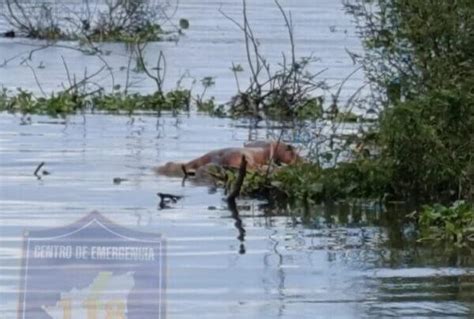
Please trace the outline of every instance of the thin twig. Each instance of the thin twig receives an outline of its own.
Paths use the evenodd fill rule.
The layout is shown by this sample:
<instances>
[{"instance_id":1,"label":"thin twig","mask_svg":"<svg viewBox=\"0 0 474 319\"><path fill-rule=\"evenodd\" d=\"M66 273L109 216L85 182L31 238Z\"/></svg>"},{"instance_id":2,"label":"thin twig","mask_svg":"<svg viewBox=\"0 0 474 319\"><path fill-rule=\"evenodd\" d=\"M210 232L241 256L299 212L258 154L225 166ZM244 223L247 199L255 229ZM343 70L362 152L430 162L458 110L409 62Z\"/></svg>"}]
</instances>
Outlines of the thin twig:
<instances>
[{"instance_id":1,"label":"thin twig","mask_svg":"<svg viewBox=\"0 0 474 319\"><path fill-rule=\"evenodd\" d=\"M61 54L61 60L62 58L63 65L65 69L69 85L71 88L73 85L73 84L71 80L69 69L67 64L63 56Z\"/></svg>"},{"instance_id":2,"label":"thin twig","mask_svg":"<svg viewBox=\"0 0 474 319\"><path fill-rule=\"evenodd\" d=\"M27 62L24 63L27 65L27 66L32 72L36 83L39 89L43 96L47 96L44 90L43 89L41 84L37 76L35 69Z\"/></svg>"}]
</instances>

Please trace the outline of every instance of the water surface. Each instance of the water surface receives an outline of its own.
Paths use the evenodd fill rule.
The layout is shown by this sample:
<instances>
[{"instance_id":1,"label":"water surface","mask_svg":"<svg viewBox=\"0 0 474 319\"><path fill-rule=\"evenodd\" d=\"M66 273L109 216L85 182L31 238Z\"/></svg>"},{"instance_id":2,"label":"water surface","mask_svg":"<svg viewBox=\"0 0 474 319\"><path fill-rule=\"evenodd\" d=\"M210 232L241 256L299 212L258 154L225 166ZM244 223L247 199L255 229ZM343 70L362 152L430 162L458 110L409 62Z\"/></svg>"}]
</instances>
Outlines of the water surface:
<instances>
[{"instance_id":1,"label":"water surface","mask_svg":"<svg viewBox=\"0 0 474 319\"><path fill-rule=\"evenodd\" d=\"M23 231L70 224L92 210L98 210L119 224L139 230L162 233L168 240L168 274L167 309L169 318L192 318L197 313L206 314L206 318L329 318L400 316L443 316L472 317L474 310L473 261L471 255L453 254L440 255L435 251L418 248L404 241L406 229L401 226L401 211L380 212L376 209L345 206L333 209L314 208L306 218L294 212L281 215L259 209L258 202L243 202L240 215L244 233L239 229L223 201L222 191L187 184L183 187L180 179L155 176L151 169L154 165L171 160L187 160L217 146L238 146L248 139L248 130L230 121L199 116L165 117L158 120L152 116L135 116L133 121L127 116L91 115L70 117L66 122L43 117L33 117L31 125L22 125L19 117L3 114L0 118L1 138L0 232L2 241L0 252L2 274L0 278L2 318L14 318L18 296L19 272ZM159 210L156 192L167 192L185 197L170 209ZM32 172L42 160L50 174L38 181ZM119 185L112 183L115 177L128 179ZM267 134L262 128L258 135L263 139Z\"/></svg>"}]
</instances>

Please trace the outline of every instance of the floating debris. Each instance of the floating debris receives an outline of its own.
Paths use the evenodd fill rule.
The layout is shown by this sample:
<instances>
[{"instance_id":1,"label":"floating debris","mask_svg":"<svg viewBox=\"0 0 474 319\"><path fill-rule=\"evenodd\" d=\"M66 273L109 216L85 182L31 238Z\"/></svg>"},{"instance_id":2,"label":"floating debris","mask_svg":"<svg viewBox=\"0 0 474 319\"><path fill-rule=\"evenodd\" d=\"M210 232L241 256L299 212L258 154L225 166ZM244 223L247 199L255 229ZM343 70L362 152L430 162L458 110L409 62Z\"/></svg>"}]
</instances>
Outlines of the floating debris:
<instances>
[{"instance_id":1,"label":"floating debris","mask_svg":"<svg viewBox=\"0 0 474 319\"><path fill-rule=\"evenodd\" d=\"M182 199L183 196L176 195L163 193L157 193L157 197L158 195L160 197L160 201L159 205L160 209L170 208L169 203L177 203L178 200Z\"/></svg>"},{"instance_id":2,"label":"floating debris","mask_svg":"<svg viewBox=\"0 0 474 319\"><path fill-rule=\"evenodd\" d=\"M117 185L122 184L120 183L124 182L129 180L125 178L116 177L114 178L113 179L113 183Z\"/></svg>"},{"instance_id":3,"label":"floating debris","mask_svg":"<svg viewBox=\"0 0 474 319\"><path fill-rule=\"evenodd\" d=\"M41 179L41 175L39 175L39 173L41 169L45 164L45 162L41 162L37 167L35 170L33 175L37 177L38 181L39 180ZM43 175L47 175L50 173L44 174L44 171L43 170Z\"/></svg>"}]
</instances>

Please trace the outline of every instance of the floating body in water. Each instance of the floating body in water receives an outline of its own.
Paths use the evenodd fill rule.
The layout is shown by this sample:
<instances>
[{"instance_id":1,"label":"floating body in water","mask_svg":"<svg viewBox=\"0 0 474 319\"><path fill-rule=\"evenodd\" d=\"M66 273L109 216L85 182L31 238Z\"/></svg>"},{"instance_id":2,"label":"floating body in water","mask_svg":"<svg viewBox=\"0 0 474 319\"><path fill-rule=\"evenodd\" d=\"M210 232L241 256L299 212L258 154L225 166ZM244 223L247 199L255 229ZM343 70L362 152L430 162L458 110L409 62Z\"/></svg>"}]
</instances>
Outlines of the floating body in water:
<instances>
[{"instance_id":1,"label":"floating body in water","mask_svg":"<svg viewBox=\"0 0 474 319\"><path fill-rule=\"evenodd\" d=\"M155 171L159 174L171 176L183 176L185 171L189 173L194 173L197 175L204 170L212 166L216 166L226 168L236 168L240 167L242 160L242 156L245 156L248 170L258 170L268 165L272 161L278 164L293 164L301 160L295 147L291 145L281 142L257 141L244 144L244 147L238 148L227 148L215 150L207 153L200 157L186 163L169 162L162 166L156 168Z\"/></svg>"}]
</instances>

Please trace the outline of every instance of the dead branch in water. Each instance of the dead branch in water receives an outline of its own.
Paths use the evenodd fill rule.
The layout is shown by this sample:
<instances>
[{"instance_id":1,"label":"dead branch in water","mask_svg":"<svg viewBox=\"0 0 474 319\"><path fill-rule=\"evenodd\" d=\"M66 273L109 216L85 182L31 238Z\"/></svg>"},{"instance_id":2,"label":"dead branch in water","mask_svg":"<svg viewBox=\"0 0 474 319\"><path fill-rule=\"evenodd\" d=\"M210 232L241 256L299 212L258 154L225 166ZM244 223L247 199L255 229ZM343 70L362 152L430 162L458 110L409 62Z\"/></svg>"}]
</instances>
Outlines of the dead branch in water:
<instances>
[{"instance_id":1,"label":"dead branch in water","mask_svg":"<svg viewBox=\"0 0 474 319\"><path fill-rule=\"evenodd\" d=\"M170 207L166 204L170 203L168 202L177 203L178 200L182 199L183 196L176 195L164 193L157 193L157 197L158 195L160 198L159 208L160 207L162 209Z\"/></svg>"},{"instance_id":2,"label":"dead branch in water","mask_svg":"<svg viewBox=\"0 0 474 319\"><path fill-rule=\"evenodd\" d=\"M242 0L242 8L243 22L238 21L226 13L220 7L219 12L242 31L244 36L247 65L250 73L249 86L241 92L236 73L243 70L233 65L232 70L236 79L239 92L229 102L231 113L235 115L247 115L252 117L259 118L263 115L270 116L290 117L305 113L310 105L315 116L320 116L323 98L321 94L315 97L311 96L312 92L325 90L327 86L325 82L316 79L324 70L315 74L308 72L308 66L317 59L311 56L297 59L292 18L290 12L286 12L278 0L273 0L283 18L289 36L290 58L288 59L286 54L282 51L282 59L277 70L271 70L270 64L265 56L261 53L260 42L254 32L248 17L247 0Z\"/></svg>"},{"instance_id":3,"label":"dead branch in water","mask_svg":"<svg viewBox=\"0 0 474 319\"><path fill-rule=\"evenodd\" d=\"M163 95L163 85L166 75L166 59L162 51L160 49L158 56L155 68L156 74L153 74L152 70L147 66L144 52L148 43L141 41L137 41L134 46L141 71L143 71L147 77L151 79L155 82L157 89L157 93Z\"/></svg>"},{"instance_id":4,"label":"dead branch in water","mask_svg":"<svg viewBox=\"0 0 474 319\"><path fill-rule=\"evenodd\" d=\"M271 152L267 170L265 175L265 179L268 180L272 166L274 163L274 153L277 152L282 138L285 131L284 127L280 132L279 136L276 143L275 149L272 151Z\"/></svg>"},{"instance_id":5,"label":"dead branch in water","mask_svg":"<svg viewBox=\"0 0 474 319\"><path fill-rule=\"evenodd\" d=\"M182 165L181 166L182 171L184 174L184 179L188 178L191 174L192 175L193 174L188 173L184 164Z\"/></svg>"},{"instance_id":6,"label":"dead branch in water","mask_svg":"<svg viewBox=\"0 0 474 319\"><path fill-rule=\"evenodd\" d=\"M38 180L41 179L41 176L38 174L41 169L45 164L45 162L41 162L37 167L35 170L33 175L37 177Z\"/></svg>"},{"instance_id":7,"label":"dead branch in water","mask_svg":"<svg viewBox=\"0 0 474 319\"><path fill-rule=\"evenodd\" d=\"M228 202L235 202L236 197L240 194L240 191L244 181L244 179L246 175L247 161L244 155L242 155L241 165L240 165L239 169L239 173L237 178L230 193L227 198Z\"/></svg>"}]
</instances>

